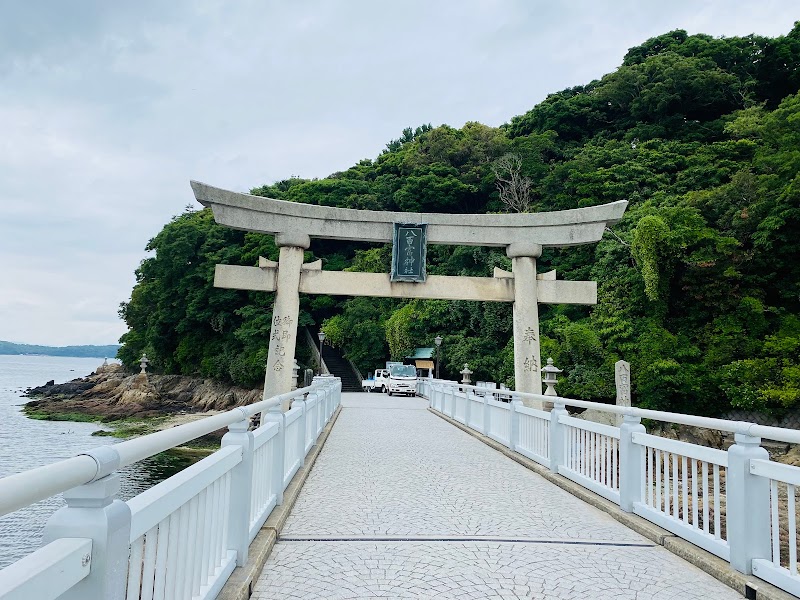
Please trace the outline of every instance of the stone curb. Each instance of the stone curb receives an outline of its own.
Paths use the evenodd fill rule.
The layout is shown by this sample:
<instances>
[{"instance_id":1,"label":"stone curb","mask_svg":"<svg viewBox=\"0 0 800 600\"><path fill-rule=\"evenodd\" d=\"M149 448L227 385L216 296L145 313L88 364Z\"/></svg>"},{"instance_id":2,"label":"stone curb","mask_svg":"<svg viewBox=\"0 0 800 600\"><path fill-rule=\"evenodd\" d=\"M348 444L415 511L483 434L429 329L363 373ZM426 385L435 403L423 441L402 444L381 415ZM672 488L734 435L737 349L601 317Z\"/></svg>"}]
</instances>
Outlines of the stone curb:
<instances>
[{"instance_id":1,"label":"stone curb","mask_svg":"<svg viewBox=\"0 0 800 600\"><path fill-rule=\"evenodd\" d=\"M248 600L252 594L254 584L257 580L298 497L301 490L341 411L340 405L320 435L315 446L310 450L303 465L298 470L284 492L284 503L273 509L265 523L250 545L248 561L244 566L235 569L219 594L216 600Z\"/></svg>"},{"instance_id":2,"label":"stone curb","mask_svg":"<svg viewBox=\"0 0 800 600\"><path fill-rule=\"evenodd\" d=\"M548 468L511 450L500 443L429 407L430 412L465 432L592 506L607 513L617 521L697 567L744 596L758 600L796 600L796 597L766 582L751 576L747 576L731 568L729 563L662 528L636 515L624 512L615 504L560 475L552 473Z\"/></svg>"}]
</instances>

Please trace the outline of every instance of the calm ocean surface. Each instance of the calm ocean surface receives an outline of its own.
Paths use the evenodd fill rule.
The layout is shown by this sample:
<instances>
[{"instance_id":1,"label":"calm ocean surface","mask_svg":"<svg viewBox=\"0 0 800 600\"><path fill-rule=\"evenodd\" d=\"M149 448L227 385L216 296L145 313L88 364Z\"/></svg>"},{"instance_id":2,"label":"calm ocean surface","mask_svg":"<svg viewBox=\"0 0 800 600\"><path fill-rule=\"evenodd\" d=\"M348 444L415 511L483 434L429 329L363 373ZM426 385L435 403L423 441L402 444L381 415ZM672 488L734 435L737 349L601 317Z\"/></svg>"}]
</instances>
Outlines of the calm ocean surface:
<instances>
[{"instance_id":1,"label":"calm ocean surface","mask_svg":"<svg viewBox=\"0 0 800 600\"><path fill-rule=\"evenodd\" d=\"M116 438L91 436L102 427L95 424L30 420L22 414L21 407L28 399L21 397L26 388L42 385L51 380L60 383L88 375L103 363L103 359L38 356L16 356L0 355L0 478L9 475L73 456L96 446L118 442ZM64 504L60 495L0 518L0 569L39 548L42 531L49 516ZM152 458L123 469L121 500L127 500L176 472L174 466L166 465L163 461Z\"/></svg>"}]
</instances>

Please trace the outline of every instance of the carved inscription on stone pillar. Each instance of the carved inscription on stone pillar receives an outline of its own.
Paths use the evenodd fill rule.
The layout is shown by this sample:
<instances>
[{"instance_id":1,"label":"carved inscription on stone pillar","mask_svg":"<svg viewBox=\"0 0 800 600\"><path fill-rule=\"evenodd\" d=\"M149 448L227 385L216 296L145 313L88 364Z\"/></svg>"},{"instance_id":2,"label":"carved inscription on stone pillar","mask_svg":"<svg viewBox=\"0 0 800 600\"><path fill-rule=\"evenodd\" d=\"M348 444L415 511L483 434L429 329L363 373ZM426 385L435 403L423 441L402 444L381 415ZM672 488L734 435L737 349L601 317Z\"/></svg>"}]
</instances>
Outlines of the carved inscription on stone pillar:
<instances>
[{"instance_id":1,"label":"carved inscription on stone pillar","mask_svg":"<svg viewBox=\"0 0 800 600\"><path fill-rule=\"evenodd\" d=\"M293 319L289 316L274 315L273 317L270 343L271 347L269 356L272 358L272 364L268 366L273 372L282 372L286 367L286 349L284 343L291 338L291 327L293 323Z\"/></svg>"},{"instance_id":2,"label":"carved inscription on stone pillar","mask_svg":"<svg viewBox=\"0 0 800 600\"><path fill-rule=\"evenodd\" d=\"M534 345L538 340L536 331L532 327L528 327L523 331L522 340L525 350L525 358L523 364L523 370L526 372L534 372L538 371L539 367L535 353L535 347Z\"/></svg>"},{"instance_id":3,"label":"carved inscription on stone pillar","mask_svg":"<svg viewBox=\"0 0 800 600\"><path fill-rule=\"evenodd\" d=\"M616 404L620 406L631 406L631 389L630 368L630 364L623 360L615 362L615 380L617 391Z\"/></svg>"}]
</instances>

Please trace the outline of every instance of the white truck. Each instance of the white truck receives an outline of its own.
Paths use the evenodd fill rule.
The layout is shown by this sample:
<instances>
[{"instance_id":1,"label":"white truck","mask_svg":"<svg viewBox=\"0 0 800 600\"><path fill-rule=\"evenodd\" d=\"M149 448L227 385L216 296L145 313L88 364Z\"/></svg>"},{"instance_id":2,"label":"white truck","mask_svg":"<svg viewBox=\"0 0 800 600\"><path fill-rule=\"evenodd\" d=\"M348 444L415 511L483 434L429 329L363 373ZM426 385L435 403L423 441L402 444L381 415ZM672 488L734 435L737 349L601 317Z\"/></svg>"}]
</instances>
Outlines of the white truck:
<instances>
[{"instance_id":1,"label":"white truck","mask_svg":"<svg viewBox=\"0 0 800 600\"><path fill-rule=\"evenodd\" d=\"M376 391L384 393L388 392L389 376L389 368L385 369L376 369L373 375L367 379L362 381L362 390L366 392L371 392Z\"/></svg>"},{"instance_id":2,"label":"white truck","mask_svg":"<svg viewBox=\"0 0 800 600\"><path fill-rule=\"evenodd\" d=\"M415 366L411 365L395 364L389 367L388 395L399 394L406 394L410 396L416 395L417 387L417 374Z\"/></svg>"}]
</instances>

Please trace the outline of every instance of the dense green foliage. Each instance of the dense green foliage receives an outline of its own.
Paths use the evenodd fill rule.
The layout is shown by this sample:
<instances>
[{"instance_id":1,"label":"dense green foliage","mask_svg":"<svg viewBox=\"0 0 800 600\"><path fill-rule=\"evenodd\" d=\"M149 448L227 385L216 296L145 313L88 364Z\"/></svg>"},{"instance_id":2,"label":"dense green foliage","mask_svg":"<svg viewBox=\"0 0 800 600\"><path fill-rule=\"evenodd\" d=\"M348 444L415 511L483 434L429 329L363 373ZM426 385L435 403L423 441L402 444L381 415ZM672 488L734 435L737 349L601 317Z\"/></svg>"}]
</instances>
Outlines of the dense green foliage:
<instances>
[{"instance_id":1,"label":"dense green foliage","mask_svg":"<svg viewBox=\"0 0 800 600\"><path fill-rule=\"evenodd\" d=\"M531 211L558 210L623 200L631 202L625 217L599 244L544 252L538 270L557 269L560 278L598 280L600 302L595 308L548 306L541 307L543 357L552 356L564 373L559 393L598 401L613 398L613 363L622 357L632 363L635 400L647 407L716 414L731 406L779 411L800 404L800 27L781 37L714 38L675 30L630 50L618 70L588 85L558 92L500 129L469 122L459 130L446 126L409 128L379 156L321 180L289 179L253 190L254 194L312 204L381 210L469 213L504 211L492 167L500 157L517 156ZM159 369L228 379L253 386L262 378L270 316L268 295L212 288L214 263L255 265L259 255L277 258L271 238L219 228L206 210L178 215L147 247L157 253L142 263L131 301L120 310L130 327L119 355L130 364L145 350ZM437 334L444 337L442 375L453 377L467 361L478 378L513 383L511 306L498 303L381 300L304 297L301 322L326 329L327 337L364 371L430 343ZM498 249L432 246L427 250L429 274L491 276L494 266L510 270L510 261ZM321 257L325 269L389 272L389 247L315 240L307 258Z\"/></svg>"},{"instance_id":2,"label":"dense green foliage","mask_svg":"<svg viewBox=\"0 0 800 600\"><path fill-rule=\"evenodd\" d=\"M104 345L102 346L90 345L55 347L37 345L21 344L5 341L0 341L0 355L23 355L30 354L51 356L103 358L116 356L118 349L121 347L117 345Z\"/></svg>"}]
</instances>

